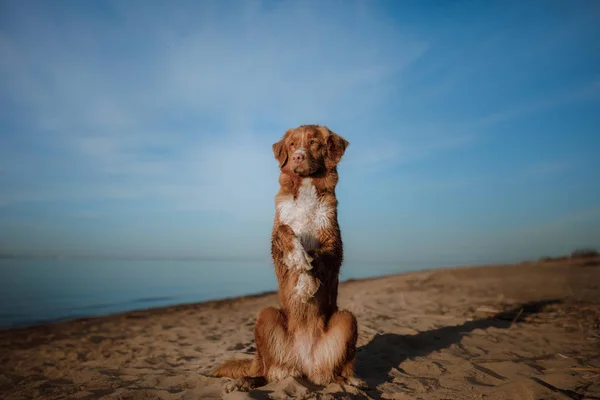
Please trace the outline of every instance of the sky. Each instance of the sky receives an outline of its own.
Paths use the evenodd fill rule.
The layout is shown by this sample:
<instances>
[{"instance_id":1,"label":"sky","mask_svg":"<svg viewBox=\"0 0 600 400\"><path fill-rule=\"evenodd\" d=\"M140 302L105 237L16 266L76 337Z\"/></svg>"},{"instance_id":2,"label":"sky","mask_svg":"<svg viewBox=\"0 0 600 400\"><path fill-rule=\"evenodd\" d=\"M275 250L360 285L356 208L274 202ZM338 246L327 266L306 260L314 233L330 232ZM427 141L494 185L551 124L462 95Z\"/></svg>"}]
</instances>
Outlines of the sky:
<instances>
[{"instance_id":1,"label":"sky","mask_svg":"<svg viewBox=\"0 0 600 400\"><path fill-rule=\"evenodd\" d=\"M600 3L596 1L293 1L59 1L4 0L0 4L0 253L269 259L278 169L270 146L288 129L303 124L324 124L351 142L339 167L339 217L347 261L461 263L512 261L566 253L578 247L600 247Z\"/></svg>"}]
</instances>

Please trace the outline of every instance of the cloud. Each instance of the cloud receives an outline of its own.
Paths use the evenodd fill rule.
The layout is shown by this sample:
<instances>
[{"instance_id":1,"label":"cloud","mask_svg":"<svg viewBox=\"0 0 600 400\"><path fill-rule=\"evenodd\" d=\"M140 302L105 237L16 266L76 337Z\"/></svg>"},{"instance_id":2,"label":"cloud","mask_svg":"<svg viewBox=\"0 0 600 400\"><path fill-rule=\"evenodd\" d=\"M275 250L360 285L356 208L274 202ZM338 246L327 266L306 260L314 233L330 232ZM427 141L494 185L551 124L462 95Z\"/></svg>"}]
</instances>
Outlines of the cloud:
<instances>
[{"instance_id":1,"label":"cloud","mask_svg":"<svg viewBox=\"0 0 600 400\"><path fill-rule=\"evenodd\" d=\"M271 144L288 128L307 121L348 120L347 116L365 112L385 101L390 79L416 60L426 50L427 44L407 36L356 2L339 10L309 2L282 2L273 7L262 2L241 2L240 8L222 7L206 2L202 8L200 22L188 19L178 6L155 15L140 9L113 4L117 19L136 23L136 30L100 18L84 25L85 16L73 11L60 10L58 20L17 4L12 6L20 24L0 36L0 72L12 79L3 79L4 99L17 106L22 121L15 135L24 134L34 138L32 143L17 140L4 146L0 156L6 156L1 170L9 180L10 194L3 196L3 203L57 199L72 200L83 198L79 186L86 184L86 192L98 197L114 198L114 192L169 201L174 208L231 210L242 203L229 182L238 182L249 204L267 187L262 178L273 174ZM65 163L54 183L39 186L35 180L36 166L19 161L13 154L29 155L43 161L37 166L51 169ZM17 190L26 175L31 178L31 186ZM257 126L272 126L256 135ZM71 189L60 182L71 182Z\"/></svg>"},{"instance_id":2,"label":"cloud","mask_svg":"<svg viewBox=\"0 0 600 400\"><path fill-rule=\"evenodd\" d=\"M11 33L0 34L0 70L6 78L1 82L9 101L19 105L26 134L35 138L35 150L29 144L5 145L0 153L5 160L0 168L6 176L36 176L36 164L25 163L19 154L35 153L37 168L56 169L62 163L60 180L79 185L84 181L99 198L102 187L109 187L104 198L114 198L114 191L173 202L173 206L191 209L231 209L239 203L221 200L235 198L226 182L240 178L250 194L247 201L254 201L252 186L264 188L261 178L272 173L270 146L286 128L310 121L329 123L351 141L349 173L368 176L391 167L412 162L474 144L482 127L597 94L597 83L576 93L517 106L470 122L434 124L407 119L396 131L386 125L370 136L358 128L361 118L383 106L393 93L394 81L422 57L434 56L427 42L406 33L360 2L345 3L343 9L311 2L282 2L273 7L261 2L243 2L239 8L228 9L206 3L196 10L202 18L196 22L179 6L156 12L115 3L112 9L124 24L113 29L112 22L100 19L86 25L76 11L60 12L60 22L25 7L15 9L20 25ZM48 198L78 199L77 190L57 183L50 195L38 191L48 190L36 184L26 190L14 190L4 197L4 203ZM481 51L497 41L497 36L478 45ZM136 21L135 31L127 26Z\"/></svg>"},{"instance_id":3,"label":"cloud","mask_svg":"<svg viewBox=\"0 0 600 400\"><path fill-rule=\"evenodd\" d=\"M436 122L406 121L406 123L391 127L380 128L374 132L366 132L351 138L350 152L352 156L352 161L346 168L353 173L369 176L396 166L409 164L427 159L436 155L440 155L470 146L476 143L481 138L477 133L466 130L459 124L444 124Z\"/></svg>"},{"instance_id":4,"label":"cloud","mask_svg":"<svg viewBox=\"0 0 600 400\"><path fill-rule=\"evenodd\" d=\"M68 201L75 202L101 200L120 200L118 201L139 199L142 195L140 191L129 188L125 185L91 185L87 186L81 185L74 185L45 184L34 187L28 186L6 188L0 194L0 206L6 206L25 203L54 203Z\"/></svg>"},{"instance_id":5,"label":"cloud","mask_svg":"<svg viewBox=\"0 0 600 400\"><path fill-rule=\"evenodd\" d=\"M527 115L549 110L580 101L598 99L600 95L600 85L598 81L593 81L581 86L570 89L561 93L554 93L549 96L525 103L514 105L504 110L481 117L469 124L468 125L473 129L497 124L523 117Z\"/></svg>"},{"instance_id":6,"label":"cloud","mask_svg":"<svg viewBox=\"0 0 600 400\"><path fill-rule=\"evenodd\" d=\"M288 121L311 116L318 118L338 116L342 113L363 112L382 101L380 96L390 78L415 61L427 48L427 44L407 36L391 25L387 24L367 9L358 9L359 3L344 3L347 7L342 8L316 7L314 2L283 2L269 10L259 6L246 8L242 18L235 18L235 28L224 30L221 24L209 23L199 30L183 37L169 39L168 64L164 69L167 91L173 99L201 107L218 105L239 115L269 112L279 121Z\"/></svg>"},{"instance_id":7,"label":"cloud","mask_svg":"<svg viewBox=\"0 0 600 400\"><path fill-rule=\"evenodd\" d=\"M386 169L398 165L414 162L436 155L470 146L475 144L488 134L486 128L533 114L561 107L572 103L597 99L600 94L600 84L595 80L584 85L546 97L516 105L497 112L472 119L445 123L416 123L407 121L407 125L399 127L397 132L389 131L379 132L377 137L368 136L368 143L360 143L364 148L355 155L353 170L357 170L367 174ZM523 173L529 177L561 172L569 168L566 162L550 164L544 163L533 167Z\"/></svg>"},{"instance_id":8,"label":"cloud","mask_svg":"<svg viewBox=\"0 0 600 400\"><path fill-rule=\"evenodd\" d=\"M368 13L361 14L350 4L335 20L314 3L283 2L269 10L258 3L242 3L242 9L203 10L204 22L183 28L176 26L176 12L167 13L157 32L144 39L152 46L141 46L138 41L120 50L131 50L131 54L109 55L110 46L118 46L114 37L123 27L110 34L105 26L87 28L68 20L64 27L43 23L38 28L39 18L23 17L27 29L43 29L41 43L22 43L3 38L3 69L16 77L10 86L36 113L36 120L47 128L129 129L154 112L161 111L165 114L196 112L219 118L231 117L228 128L237 130L236 121L247 123L266 114L278 121L288 121L308 116L323 117L372 106L383 100L378 98L391 75L396 74L425 52L426 44L405 36L393 27L382 27L376 16ZM78 52L86 45L92 46L83 55L98 51L94 57L81 57ZM72 29L79 29L76 36L69 38ZM127 13L134 14L139 10L128 8ZM140 31L149 29L141 21ZM347 25L346 19L351 19L355 27ZM228 12L228 23L221 22ZM93 41L99 38L101 43L94 46Z\"/></svg>"}]
</instances>

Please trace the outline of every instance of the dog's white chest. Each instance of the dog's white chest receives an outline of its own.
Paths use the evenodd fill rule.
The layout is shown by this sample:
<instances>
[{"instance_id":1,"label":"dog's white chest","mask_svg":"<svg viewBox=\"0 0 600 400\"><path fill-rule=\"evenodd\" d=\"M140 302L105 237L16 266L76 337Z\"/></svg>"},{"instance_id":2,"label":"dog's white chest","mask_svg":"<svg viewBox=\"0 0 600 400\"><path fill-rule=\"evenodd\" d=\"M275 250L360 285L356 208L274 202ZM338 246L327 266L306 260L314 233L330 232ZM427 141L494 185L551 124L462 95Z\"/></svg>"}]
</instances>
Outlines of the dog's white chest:
<instances>
[{"instance_id":1,"label":"dog's white chest","mask_svg":"<svg viewBox=\"0 0 600 400\"><path fill-rule=\"evenodd\" d=\"M288 198L280 201L278 205L279 217L281 222L290 226L307 251L318 248L319 244L317 238L318 231L329 226L333 211L332 207L329 206L319 199L316 189L312 183L310 177L303 180L296 199L291 196Z\"/></svg>"}]
</instances>

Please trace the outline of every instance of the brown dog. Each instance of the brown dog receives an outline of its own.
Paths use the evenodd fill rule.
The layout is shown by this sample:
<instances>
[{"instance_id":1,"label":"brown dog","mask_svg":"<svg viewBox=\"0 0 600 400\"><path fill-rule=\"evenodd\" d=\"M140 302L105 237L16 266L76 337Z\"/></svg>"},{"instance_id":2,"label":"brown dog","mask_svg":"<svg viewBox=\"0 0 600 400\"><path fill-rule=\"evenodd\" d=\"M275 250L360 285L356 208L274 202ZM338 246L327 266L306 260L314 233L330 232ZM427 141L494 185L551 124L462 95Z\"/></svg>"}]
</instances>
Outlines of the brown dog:
<instances>
[{"instance_id":1,"label":"brown dog","mask_svg":"<svg viewBox=\"0 0 600 400\"><path fill-rule=\"evenodd\" d=\"M343 256L341 233L337 219L337 202L335 190L338 180L337 167L349 143L326 127L314 125L305 125L287 131L281 140L272 146L280 169L280 189L276 197L276 210L271 246L277 279L281 310L271 307L260 311L255 327L256 356L253 360L230 360L213 372L216 377L240 378L226 387L227 392L238 389L246 390L291 376L304 377L315 384L326 385L332 382L347 383L356 386L364 386L363 382L353 376L357 334L357 322L353 314L347 311L339 311L337 306L338 278Z\"/></svg>"}]
</instances>

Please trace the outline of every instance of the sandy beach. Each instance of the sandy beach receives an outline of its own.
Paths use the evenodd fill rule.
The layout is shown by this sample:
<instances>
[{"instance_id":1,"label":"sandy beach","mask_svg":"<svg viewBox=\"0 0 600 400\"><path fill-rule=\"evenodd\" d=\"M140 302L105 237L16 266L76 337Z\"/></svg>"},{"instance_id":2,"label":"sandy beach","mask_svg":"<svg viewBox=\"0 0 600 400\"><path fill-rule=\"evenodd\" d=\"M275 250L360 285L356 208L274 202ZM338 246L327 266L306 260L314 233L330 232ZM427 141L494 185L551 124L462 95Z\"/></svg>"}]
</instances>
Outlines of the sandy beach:
<instances>
[{"instance_id":1,"label":"sandy beach","mask_svg":"<svg viewBox=\"0 0 600 400\"><path fill-rule=\"evenodd\" d=\"M595 259L434 270L342 283L339 305L356 313L360 332L356 365L357 375L368 383L369 389L363 390L333 384L320 388L303 380L290 378L247 393L236 392L224 395L222 389L227 380L210 377L210 370L225 359L251 357L254 351L252 330L258 311L264 307L278 304L274 293L204 303L147 310L0 332L0 399L246 399L283 399L287 398L320 399L348 398L401 399L600 399L600 260Z\"/></svg>"}]
</instances>

